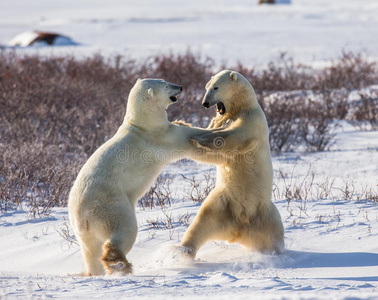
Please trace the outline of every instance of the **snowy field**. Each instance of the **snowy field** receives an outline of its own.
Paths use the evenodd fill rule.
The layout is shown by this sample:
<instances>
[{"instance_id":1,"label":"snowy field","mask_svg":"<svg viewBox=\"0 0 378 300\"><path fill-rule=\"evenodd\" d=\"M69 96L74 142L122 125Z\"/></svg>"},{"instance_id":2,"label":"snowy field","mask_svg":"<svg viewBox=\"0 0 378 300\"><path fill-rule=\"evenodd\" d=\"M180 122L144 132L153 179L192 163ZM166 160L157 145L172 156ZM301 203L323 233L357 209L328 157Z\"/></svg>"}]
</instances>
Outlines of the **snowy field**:
<instances>
[{"instance_id":1,"label":"snowy field","mask_svg":"<svg viewBox=\"0 0 378 300\"><path fill-rule=\"evenodd\" d=\"M362 131L344 122L338 129L335 142L330 151L314 153L288 153L273 157L273 167L275 172L273 198L281 214L285 228L286 252L278 257L249 252L237 245L220 242L209 242L200 250L196 261L183 260L175 249L200 206L187 198L189 184L181 175L202 180L207 173L215 174L214 167L186 161L167 166L163 173L170 174L174 203L170 207L149 209L137 208L139 231L136 243L128 256L134 267L134 274L126 277L81 277L77 275L84 269L79 248L73 241L66 208L54 209L48 217L30 219L27 210L0 214L0 299L43 299L54 298L77 299L121 299L130 297L134 299L253 299L378 299L378 203L364 200L370 195L378 195L378 131ZM122 54L137 59L161 53L181 53L189 49L229 65L239 61L248 66L264 65L284 51L300 62L321 63L338 57L343 49L356 51L365 50L370 57L378 59L378 0L292 0L290 5L268 6L257 6L255 1L154 1L150 0L130 1L84 0L80 1L14 0L0 2L0 44L5 45L17 34L34 29L59 32L71 36L80 45L72 46L26 48L18 50L22 53L90 55L99 52L105 55ZM300 187L302 200L288 201L286 191L293 191Z\"/></svg>"},{"instance_id":2,"label":"snowy field","mask_svg":"<svg viewBox=\"0 0 378 300\"><path fill-rule=\"evenodd\" d=\"M186 229L187 216L193 217L200 206L188 199L187 192L191 187L180 174L200 180L209 170L214 174L214 167L207 165L199 165L189 161L177 163L166 168L164 172L170 174L174 204L165 208L144 209L137 207L139 232L136 243L128 256L134 267L134 275L125 277L100 277L88 278L77 276L83 269L79 247L65 238L69 229L67 209L55 209L48 217L28 220L27 212L12 212L0 216L0 234L2 241L0 254L0 299L20 298L119 299L126 297L154 297L158 299L182 298L208 299L334 299L378 299L378 204L364 199L365 192L374 191L377 196L378 132L359 131L345 124L337 134L337 141L330 152L282 155L273 159L275 174L274 199L284 221L286 252L279 256L270 256L247 251L238 245L221 242L209 242L200 250L196 261L187 261L181 258L176 249ZM282 193L300 186L307 194L302 201L287 201Z\"/></svg>"},{"instance_id":3,"label":"snowy field","mask_svg":"<svg viewBox=\"0 0 378 300\"><path fill-rule=\"evenodd\" d=\"M277 57L280 52L286 52L300 62L316 62L332 59L339 55L342 49L357 51L364 50L373 57L378 57L378 0L292 0L290 5L262 6L257 5L258 0L239 0L235 1L215 0L194 0L188 1L166 0L161 1L145 0L114 0L110 2L105 0L58 1L40 0L27 1L23 0L13 0L0 2L0 43L5 45L17 34L32 30L53 31L69 36L81 45L77 47L58 47L54 49L38 49L37 53L46 53L88 55L99 52L105 55L109 54L120 53L133 58L141 58L161 53L184 52L188 49L214 59L220 65L224 63L232 66L238 61L249 66L261 65Z\"/></svg>"}]
</instances>

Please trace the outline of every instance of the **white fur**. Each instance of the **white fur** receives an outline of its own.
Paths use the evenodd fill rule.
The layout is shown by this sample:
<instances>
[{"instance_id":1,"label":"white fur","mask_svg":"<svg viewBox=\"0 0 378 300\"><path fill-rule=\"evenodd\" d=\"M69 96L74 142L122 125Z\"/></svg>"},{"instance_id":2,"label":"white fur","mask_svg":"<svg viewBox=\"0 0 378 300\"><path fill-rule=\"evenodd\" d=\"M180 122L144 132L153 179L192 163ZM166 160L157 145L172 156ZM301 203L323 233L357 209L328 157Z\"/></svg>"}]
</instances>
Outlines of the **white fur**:
<instances>
[{"instance_id":1,"label":"white fur","mask_svg":"<svg viewBox=\"0 0 378 300\"><path fill-rule=\"evenodd\" d=\"M218 164L216 186L202 204L197 216L184 235L182 243L183 251L194 258L199 248L208 240L223 240L240 243L249 249L272 253L280 253L284 246L284 230L280 215L276 207L271 201L272 183L273 174L268 135L268 128L265 116L257 101L255 93L250 83L239 73L225 70L217 74L207 83L204 101L211 106L221 101L226 106L226 113L222 115L218 114L211 122L209 128L216 129L211 132L204 133L193 138L193 143L213 156L213 162Z\"/></svg>"},{"instance_id":2,"label":"white fur","mask_svg":"<svg viewBox=\"0 0 378 300\"><path fill-rule=\"evenodd\" d=\"M85 266L85 275L102 275L113 270L125 274L130 273L132 269L125 256L133 246L137 235L137 222L135 214L135 207L136 203L150 187L165 165L170 162L186 157L194 157L196 149L189 141L189 137L205 131L200 129L172 124L167 120L166 109L172 102L169 98L173 92L170 88L171 84L163 80L150 79L138 80L129 95L126 115L123 123L114 136L99 148L88 160L80 171L69 195L69 217L76 236L80 244Z\"/></svg>"}]
</instances>

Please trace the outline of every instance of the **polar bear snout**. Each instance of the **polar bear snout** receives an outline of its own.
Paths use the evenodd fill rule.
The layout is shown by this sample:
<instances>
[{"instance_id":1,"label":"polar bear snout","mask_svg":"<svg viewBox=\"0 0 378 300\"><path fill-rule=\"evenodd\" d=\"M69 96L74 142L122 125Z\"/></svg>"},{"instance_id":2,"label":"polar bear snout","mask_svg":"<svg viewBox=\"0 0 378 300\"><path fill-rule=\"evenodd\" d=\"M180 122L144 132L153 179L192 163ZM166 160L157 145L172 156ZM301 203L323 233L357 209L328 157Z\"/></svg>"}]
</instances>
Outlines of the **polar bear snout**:
<instances>
[{"instance_id":1,"label":"polar bear snout","mask_svg":"<svg viewBox=\"0 0 378 300\"><path fill-rule=\"evenodd\" d=\"M214 98L214 96L211 91L207 91L203 99L202 104L205 108L209 108L216 104L216 102Z\"/></svg>"},{"instance_id":2,"label":"polar bear snout","mask_svg":"<svg viewBox=\"0 0 378 300\"><path fill-rule=\"evenodd\" d=\"M202 105L206 108L208 108L214 105L216 105L216 112L220 114L220 115L224 115L226 112L226 108L223 102L219 101L215 102L217 101L208 100L210 99L207 99L211 97L205 97L202 103Z\"/></svg>"},{"instance_id":3,"label":"polar bear snout","mask_svg":"<svg viewBox=\"0 0 378 300\"><path fill-rule=\"evenodd\" d=\"M177 100L177 96L180 95L183 89L183 87L179 85L173 84L170 83L168 87L169 87L170 92L170 96L169 97L172 102L176 102Z\"/></svg>"}]
</instances>

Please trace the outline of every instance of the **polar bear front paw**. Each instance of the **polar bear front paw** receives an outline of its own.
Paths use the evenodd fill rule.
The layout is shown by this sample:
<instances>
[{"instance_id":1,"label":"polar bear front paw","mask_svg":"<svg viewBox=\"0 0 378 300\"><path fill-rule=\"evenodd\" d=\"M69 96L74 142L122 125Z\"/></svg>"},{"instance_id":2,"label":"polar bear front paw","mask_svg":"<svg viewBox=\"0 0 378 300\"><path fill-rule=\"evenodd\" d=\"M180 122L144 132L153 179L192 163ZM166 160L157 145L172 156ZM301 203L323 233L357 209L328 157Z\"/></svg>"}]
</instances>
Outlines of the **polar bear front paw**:
<instances>
[{"instance_id":1,"label":"polar bear front paw","mask_svg":"<svg viewBox=\"0 0 378 300\"><path fill-rule=\"evenodd\" d=\"M184 122L185 121L180 120L176 120L170 123L181 126L192 127L192 124Z\"/></svg>"},{"instance_id":2,"label":"polar bear front paw","mask_svg":"<svg viewBox=\"0 0 378 300\"><path fill-rule=\"evenodd\" d=\"M195 147L200 148L207 150L211 150L210 148L205 145L205 140L200 139L196 138L190 138L190 143L195 146Z\"/></svg>"},{"instance_id":3,"label":"polar bear front paw","mask_svg":"<svg viewBox=\"0 0 378 300\"><path fill-rule=\"evenodd\" d=\"M180 255L181 256L187 258L191 258L189 259L194 260L196 254L194 249L190 247L182 246L178 246L177 249Z\"/></svg>"}]
</instances>

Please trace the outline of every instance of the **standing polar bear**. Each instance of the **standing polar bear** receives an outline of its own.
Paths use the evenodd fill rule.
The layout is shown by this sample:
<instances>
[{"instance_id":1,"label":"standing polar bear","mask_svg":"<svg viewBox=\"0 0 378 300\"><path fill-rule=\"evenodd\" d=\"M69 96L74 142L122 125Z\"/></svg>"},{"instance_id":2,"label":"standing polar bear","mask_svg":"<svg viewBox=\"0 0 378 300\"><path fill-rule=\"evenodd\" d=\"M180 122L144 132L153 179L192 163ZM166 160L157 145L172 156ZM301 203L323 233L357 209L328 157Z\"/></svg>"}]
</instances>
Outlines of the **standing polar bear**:
<instances>
[{"instance_id":1,"label":"standing polar bear","mask_svg":"<svg viewBox=\"0 0 378 300\"><path fill-rule=\"evenodd\" d=\"M132 273L132 266L126 258L126 254L131 250L137 235L137 222L135 214L135 204L147 191L166 164L185 157L194 157L198 149L190 143L190 137L204 131L204 129L182 126L170 123L167 119L166 108L177 100L177 96L181 93L182 87L157 79L138 80L130 92L125 119L115 135L98 149L88 160L82 168L70 192L68 205L70 221L80 244L85 267L85 275L99 275L117 273L123 274Z\"/></svg>"},{"instance_id":2,"label":"standing polar bear","mask_svg":"<svg viewBox=\"0 0 378 300\"><path fill-rule=\"evenodd\" d=\"M199 248L208 240L225 240L229 242L236 242L248 248L266 253L281 253L284 247L284 230L280 215L276 207L271 200L273 170L268 137L269 133L266 118L257 100L252 86L245 77L236 72L225 70L217 74L207 83L203 106L207 108L216 105L217 109L217 115L211 122L208 128L217 129L193 137L193 143L198 147L206 150L208 154L214 155L214 162L218 163L216 186L202 204L196 217L185 233L181 244L185 253L194 259Z\"/></svg>"}]
</instances>

